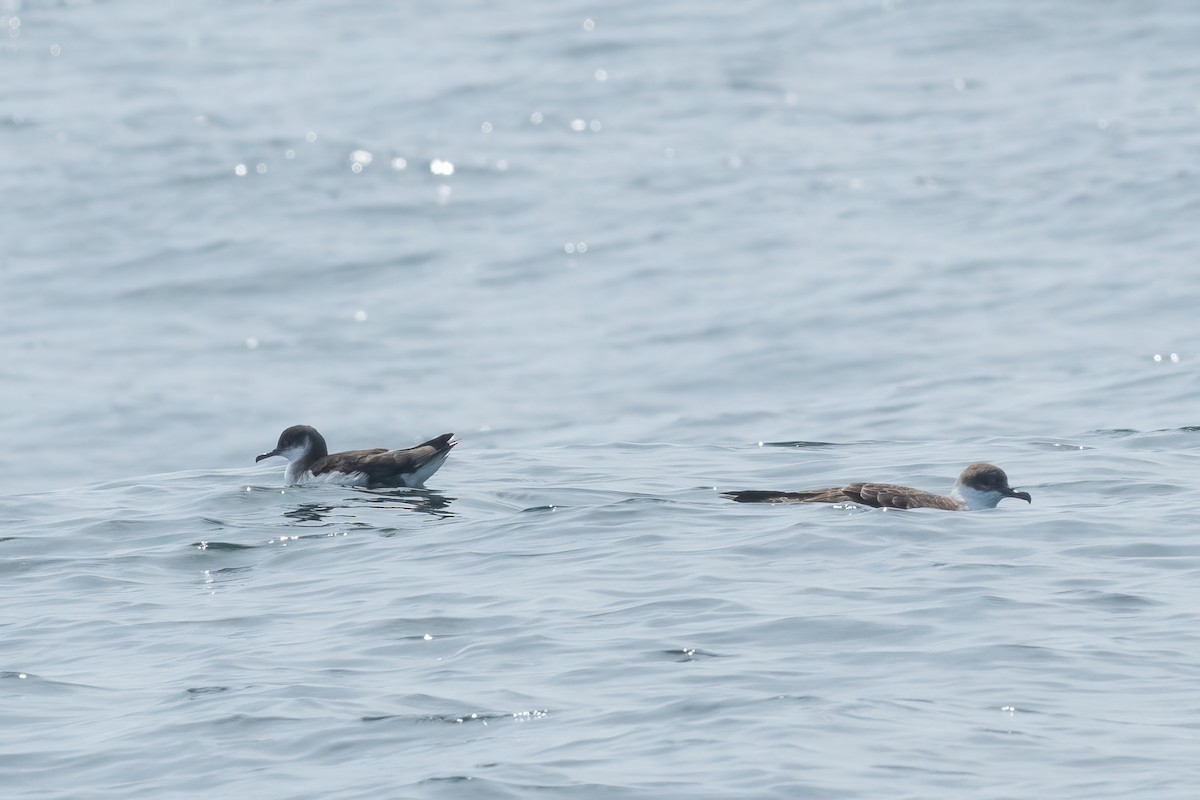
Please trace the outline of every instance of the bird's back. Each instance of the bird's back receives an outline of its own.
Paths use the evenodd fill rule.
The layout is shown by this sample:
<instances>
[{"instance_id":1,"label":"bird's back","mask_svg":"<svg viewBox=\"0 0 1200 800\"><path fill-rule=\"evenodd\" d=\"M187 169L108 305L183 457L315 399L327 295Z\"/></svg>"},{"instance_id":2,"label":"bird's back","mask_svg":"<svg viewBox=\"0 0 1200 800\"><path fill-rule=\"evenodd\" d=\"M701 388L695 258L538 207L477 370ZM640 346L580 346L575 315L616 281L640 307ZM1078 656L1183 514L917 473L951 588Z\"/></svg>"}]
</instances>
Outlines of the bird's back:
<instances>
[{"instance_id":1,"label":"bird's back","mask_svg":"<svg viewBox=\"0 0 1200 800\"><path fill-rule=\"evenodd\" d=\"M864 483L853 483L840 491L855 502L872 507L905 509L928 508L947 510L962 510L962 505L952 498L908 487L892 484Z\"/></svg>"},{"instance_id":2,"label":"bird's back","mask_svg":"<svg viewBox=\"0 0 1200 800\"><path fill-rule=\"evenodd\" d=\"M411 448L392 450L381 448L341 452L329 455L315 462L310 468L312 475L319 476L330 473L361 474L368 488L419 486L440 467L452 447L457 444L452 433L447 433Z\"/></svg>"}]
</instances>

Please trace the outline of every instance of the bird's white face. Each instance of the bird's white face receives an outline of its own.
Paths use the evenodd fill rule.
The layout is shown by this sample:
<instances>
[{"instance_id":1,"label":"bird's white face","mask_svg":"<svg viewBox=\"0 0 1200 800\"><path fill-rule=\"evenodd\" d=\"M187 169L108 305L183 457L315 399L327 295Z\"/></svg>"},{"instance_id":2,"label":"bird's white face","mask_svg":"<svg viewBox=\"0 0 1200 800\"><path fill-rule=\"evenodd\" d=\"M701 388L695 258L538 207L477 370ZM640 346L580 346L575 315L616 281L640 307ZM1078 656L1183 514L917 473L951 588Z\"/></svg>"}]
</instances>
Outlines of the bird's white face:
<instances>
[{"instance_id":1,"label":"bird's white face","mask_svg":"<svg viewBox=\"0 0 1200 800\"><path fill-rule=\"evenodd\" d=\"M278 455L284 457L290 462L294 461L304 456L311 448L311 442L307 439L305 439L279 452Z\"/></svg>"},{"instance_id":2,"label":"bird's white face","mask_svg":"<svg viewBox=\"0 0 1200 800\"><path fill-rule=\"evenodd\" d=\"M951 494L952 497L964 503L968 510L978 510L995 508L1004 496L1001 492L993 490L981 490L960 484L957 484Z\"/></svg>"}]
</instances>

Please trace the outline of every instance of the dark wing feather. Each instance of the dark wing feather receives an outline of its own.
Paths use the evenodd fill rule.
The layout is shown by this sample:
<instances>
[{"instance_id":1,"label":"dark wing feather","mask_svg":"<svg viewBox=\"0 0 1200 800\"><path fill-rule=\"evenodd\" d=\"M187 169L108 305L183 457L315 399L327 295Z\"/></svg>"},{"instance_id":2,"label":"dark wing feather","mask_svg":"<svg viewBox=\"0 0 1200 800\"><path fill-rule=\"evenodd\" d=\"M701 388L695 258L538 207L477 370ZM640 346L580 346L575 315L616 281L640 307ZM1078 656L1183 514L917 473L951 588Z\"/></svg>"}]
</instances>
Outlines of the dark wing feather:
<instances>
[{"instance_id":1,"label":"dark wing feather","mask_svg":"<svg viewBox=\"0 0 1200 800\"><path fill-rule=\"evenodd\" d=\"M384 486L405 486L404 477L416 471L429 462L445 455L456 443L452 433L447 433L411 448L392 450L381 448L335 453L321 459L310 468L314 476L330 472L342 472L349 473L367 471L370 477L369 486L373 488Z\"/></svg>"},{"instance_id":2,"label":"dark wing feather","mask_svg":"<svg viewBox=\"0 0 1200 800\"><path fill-rule=\"evenodd\" d=\"M315 475L319 475L329 472L344 472L348 473L357 471L364 462L373 461L376 456L390 452L385 447L364 450L346 451L328 455L315 462L309 470Z\"/></svg>"},{"instance_id":3,"label":"dark wing feather","mask_svg":"<svg viewBox=\"0 0 1200 800\"><path fill-rule=\"evenodd\" d=\"M844 488L845 495L855 502L872 507L901 509L930 508L946 510L960 510L960 504L951 498L903 486L891 484L861 483L853 483Z\"/></svg>"},{"instance_id":4,"label":"dark wing feather","mask_svg":"<svg viewBox=\"0 0 1200 800\"><path fill-rule=\"evenodd\" d=\"M839 503L852 502L871 507L904 509L929 508L948 510L961 510L960 504L950 498L894 484L854 483L840 488L836 487L816 490L793 492L754 490L725 492L721 496L740 503Z\"/></svg>"},{"instance_id":5,"label":"dark wing feather","mask_svg":"<svg viewBox=\"0 0 1200 800\"><path fill-rule=\"evenodd\" d=\"M797 492L757 490L734 491L723 493L722 497L738 502L747 503L795 503L816 502L833 503L855 501L852 497L846 495L842 489L836 488Z\"/></svg>"}]
</instances>

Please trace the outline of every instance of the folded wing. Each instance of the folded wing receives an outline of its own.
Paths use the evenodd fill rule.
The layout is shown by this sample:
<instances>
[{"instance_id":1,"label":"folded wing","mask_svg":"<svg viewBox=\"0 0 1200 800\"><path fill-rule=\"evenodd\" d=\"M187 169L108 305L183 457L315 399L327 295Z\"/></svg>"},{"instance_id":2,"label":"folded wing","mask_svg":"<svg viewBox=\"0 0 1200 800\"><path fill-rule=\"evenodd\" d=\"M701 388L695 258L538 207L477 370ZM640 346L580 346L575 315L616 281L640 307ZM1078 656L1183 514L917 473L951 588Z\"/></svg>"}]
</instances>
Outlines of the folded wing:
<instances>
[{"instance_id":1,"label":"folded wing","mask_svg":"<svg viewBox=\"0 0 1200 800\"><path fill-rule=\"evenodd\" d=\"M842 488L830 488L819 490L792 492L757 490L734 491L723 493L722 497L741 503L798 503L821 502L826 503L849 502L862 502L846 494Z\"/></svg>"},{"instance_id":2,"label":"folded wing","mask_svg":"<svg viewBox=\"0 0 1200 800\"><path fill-rule=\"evenodd\" d=\"M328 472L361 473L367 475L369 488L419 486L440 466L453 446L457 444L452 433L447 433L411 448L392 450L381 448L336 453L319 460L311 468L312 473L318 476Z\"/></svg>"},{"instance_id":3,"label":"folded wing","mask_svg":"<svg viewBox=\"0 0 1200 800\"><path fill-rule=\"evenodd\" d=\"M872 483L853 483L846 486L796 492L752 490L727 492L721 496L736 502L749 503L840 503L851 502L871 507L904 509L929 508L948 510L960 510L960 504L950 498L899 485Z\"/></svg>"},{"instance_id":4,"label":"folded wing","mask_svg":"<svg viewBox=\"0 0 1200 800\"><path fill-rule=\"evenodd\" d=\"M848 485L841 491L855 502L872 507L905 509L928 508L947 510L960 510L960 504L951 498L899 485L870 483L857 483Z\"/></svg>"}]
</instances>

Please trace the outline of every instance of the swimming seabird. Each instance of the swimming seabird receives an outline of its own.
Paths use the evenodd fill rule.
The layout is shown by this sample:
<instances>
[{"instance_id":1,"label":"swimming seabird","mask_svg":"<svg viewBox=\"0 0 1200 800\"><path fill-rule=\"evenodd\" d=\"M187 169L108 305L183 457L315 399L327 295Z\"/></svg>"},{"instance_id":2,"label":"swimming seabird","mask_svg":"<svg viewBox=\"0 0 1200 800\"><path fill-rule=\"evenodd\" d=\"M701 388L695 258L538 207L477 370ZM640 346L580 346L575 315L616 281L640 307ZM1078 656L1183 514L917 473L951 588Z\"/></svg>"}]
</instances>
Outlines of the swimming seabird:
<instances>
[{"instance_id":1,"label":"swimming seabird","mask_svg":"<svg viewBox=\"0 0 1200 800\"><path fill-rule=\"evenodd\" d=\"M1011 489L1005 472L998 467L985 463L976 463L964 468L948 497L900 485L876 483L853 483L840 487L794 492L749 490L722 493L723 497L742 503L835 503L850 502L878 508L912 509L925 508L960 511L994 508L1002 499L1009 497L1021 499L1031 504L1030 493Z\"/></svg>"},{"instance_id":2,"label":"swimming seabird","mask_svg":"<svg viewBox=\"0 0 1200 800\"><path fill-rule=\"evenodd\" d=\"M449 432L411 448L394 450L382 448L341 452L331 455L321 434L309 425L296 425L282 431L275 450L256 456L256 462L275 456L284 456L289 462L284 478L289 485L313 481L370 488L393 487L420 487L442 464L457 442Z\"/></svg>"}]
</instances>

